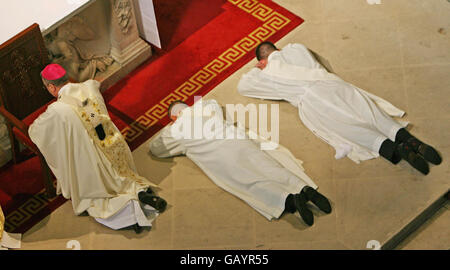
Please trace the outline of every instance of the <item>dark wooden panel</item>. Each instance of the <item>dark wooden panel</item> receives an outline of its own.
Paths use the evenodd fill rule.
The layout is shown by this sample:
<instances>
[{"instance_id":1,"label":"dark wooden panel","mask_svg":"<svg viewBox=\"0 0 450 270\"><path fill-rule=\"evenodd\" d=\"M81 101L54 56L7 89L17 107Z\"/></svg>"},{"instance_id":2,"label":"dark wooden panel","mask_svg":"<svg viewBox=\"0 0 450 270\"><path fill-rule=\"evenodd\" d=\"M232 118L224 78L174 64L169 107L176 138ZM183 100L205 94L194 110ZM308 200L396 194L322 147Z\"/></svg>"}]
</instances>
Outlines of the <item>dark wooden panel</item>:
<instances>
[{"instance_id":1,"label":"dark wooden panel","mask_svg":"<svg viewBox=\"0 0 450 270\"><path fill-rule=\"evenodd\" d=\"M40 72L49 62L48 53L40 30L38 24L34 24L0 46L0 102L8 111L19 119L24 118L48 102L53 98L48 92L42 82L40 76Z\"/></svg>"}]
</instances>

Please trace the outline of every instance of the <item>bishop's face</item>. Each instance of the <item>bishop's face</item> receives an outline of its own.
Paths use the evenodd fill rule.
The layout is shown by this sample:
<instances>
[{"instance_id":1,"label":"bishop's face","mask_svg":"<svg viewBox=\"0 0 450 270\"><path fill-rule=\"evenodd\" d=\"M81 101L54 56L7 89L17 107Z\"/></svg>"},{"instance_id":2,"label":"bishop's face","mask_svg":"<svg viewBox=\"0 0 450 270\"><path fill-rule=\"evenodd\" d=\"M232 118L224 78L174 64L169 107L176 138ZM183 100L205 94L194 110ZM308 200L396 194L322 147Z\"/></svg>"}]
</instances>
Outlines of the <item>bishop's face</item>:
<instances>
[{"instance_id":1,"label":"bishop's face","mask_svg":"<svg viewBox=\"0 0 450 270\"><path fill-rule=\"evenodd\" d=\"M57 97L58 97L59 88L52 84L45 84L44 82L44 84L51 95L56 98Z\"/></svg>"}]
</instances>

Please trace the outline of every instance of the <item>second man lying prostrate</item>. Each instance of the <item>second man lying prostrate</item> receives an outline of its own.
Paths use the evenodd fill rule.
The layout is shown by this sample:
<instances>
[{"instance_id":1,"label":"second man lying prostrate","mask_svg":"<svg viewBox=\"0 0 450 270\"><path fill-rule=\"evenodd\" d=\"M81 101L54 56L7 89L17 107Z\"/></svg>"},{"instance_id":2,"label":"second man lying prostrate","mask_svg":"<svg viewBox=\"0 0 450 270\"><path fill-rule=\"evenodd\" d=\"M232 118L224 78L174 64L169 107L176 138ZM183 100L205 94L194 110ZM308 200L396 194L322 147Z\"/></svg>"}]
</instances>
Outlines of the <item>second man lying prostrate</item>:
<instances>
[{"instance_id":1,"label":"second man lying prostrate","mask_svg":"<svg viewBox=\"0 0 450 270\"><path fill-rule=\"evenodd\" d=\"M274 150L260 150L260 141L250 139L244 128L238 127L224 120L222 109L215 100L203 100L198 102L191 107L180 101L172 103L168 112L173 122L164 128L150 143L150 151L157 157L165 158L180 155L185 155L198 165L211 180L220 187L243 200L268 219L279 218L286 211L292 213L298 212L306 224L310 226L314 223L313 214L306 204L309 200L325 213L331 213L331 206L328 200L316 190L317 186L305 173L298 160L286 149L281 146ZM192 132L206 126L211 127L208 133L200 136L192 136Z\"/></svg>"},{"instance_id":2,"label":"second man lying prostrate","mask_svg":"<svg viewBox=\"0 0 450 270\"><path fill-rule=\"evenodd\" d=\"M269 42L263 42L256 48L256 55L259 62L256 67L242 77L238 86L238 90L242 95L251 97L275 100L285 100L298 107L299 115L304 124L316 135L334 147L336 151L336 158L348 157L357 163L361 161L382 156L396 165L402 158L424 174L429 174L429 167L427 161L436 165L441 163L441 157L435 149L414 137L398 122L394 120L389 116L403 117L404 113L388 102L353 85L344 81L337 76L327 71L314 57L306 47L300 44L289 44L281 50L277 49L275 45Z\"/></svg>"}]
</instances>

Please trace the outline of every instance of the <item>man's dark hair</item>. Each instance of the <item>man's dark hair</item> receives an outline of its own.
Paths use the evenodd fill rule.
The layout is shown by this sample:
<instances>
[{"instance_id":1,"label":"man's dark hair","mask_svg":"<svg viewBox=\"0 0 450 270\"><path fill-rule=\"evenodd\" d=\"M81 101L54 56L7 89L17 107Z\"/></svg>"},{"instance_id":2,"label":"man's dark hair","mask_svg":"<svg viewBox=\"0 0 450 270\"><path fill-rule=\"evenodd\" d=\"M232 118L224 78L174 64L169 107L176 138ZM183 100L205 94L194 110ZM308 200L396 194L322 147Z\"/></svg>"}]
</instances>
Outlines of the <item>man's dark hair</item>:
<instances>
[{"instance_id":1,"label":"man's dark hair","mask_svg":"<svg viewBox=\"0 0 450 270\"><path fill-rule=\"evenodd\" d=\"M68 75L66 74L62 77L58 79L54 80L48 80L44 78L43 78L42 74L42 70L40 74L41 76L41 78L45 86L49 86L47 85L51 84L57 87L62 85L68 82L69 80Z\"/></svg>"},{"instance_id":2,"label":"man's dark hair","mask_svg":"<svg viewBox=\"0 0 450 270\"><path fill-rule=\"evenodd\" d=\"M263 59L267 59L270 54L271 53L276 50L278 50L276 46L272 43L268 41L266 41L261 43L257 46L255 51L258 62L259 61Z\"/></svg>"},{"instance_id":3,"label":"man's dark hair","mask_svg":"<svg viewBox=\"0 0 450 270\"><path fill-rule=\"evenodd\" d=\"M170 119L171 115L171 110L173 106L179 103L188 105L183 101L181 100L176 100L174 101L170 104L168 108L168 114Z\"/></svg>"}]
</instances>

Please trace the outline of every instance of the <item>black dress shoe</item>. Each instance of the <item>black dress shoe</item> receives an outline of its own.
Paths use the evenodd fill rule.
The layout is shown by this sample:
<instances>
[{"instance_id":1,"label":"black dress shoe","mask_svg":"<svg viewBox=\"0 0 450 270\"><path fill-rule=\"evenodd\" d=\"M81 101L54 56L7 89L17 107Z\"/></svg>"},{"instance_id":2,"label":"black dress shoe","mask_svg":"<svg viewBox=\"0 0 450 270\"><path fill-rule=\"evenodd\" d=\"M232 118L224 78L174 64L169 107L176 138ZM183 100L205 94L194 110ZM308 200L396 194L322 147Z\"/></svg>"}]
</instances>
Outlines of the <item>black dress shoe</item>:
<instances>
[{"instance_id":1,"label":"black dress shoe","mask_svg":"<svg viewBox=\"0 0 450 270\"><path fill-rule=\"evenodd\" d=\"M398 151L403 159L407 161L410 165L425 175L429 174L429 168L428 164L425 159L424 159L415 153L410 145L406 143L403 143L398 146Z\"/></svg>"},{"instance_id":2,"label":"black dress shoe","mask_svg":"<svg viewBox=\"0 0 450 270\"><path fill-rule=\"evenodd\" d=\"M293 214L296 212L295 202L294 201L295 195L290 193L286 199L285 204L285 212L287 212Z\"/></svg>"},{"instance_id":3,"label":"black dress shoe","mask_svg":"<svg viewBox=\"0 0 450 270\"><path fill-rule=\"evenodd\" d=\"M328 199L317 191L311 187L308 186L304 188L304 191L308 200L315 204L319 209L327 214L331 213L332 210L331 205Z\"/></svg>"},{"instance_id":4,"label":"black dress shoe","mask_svg":"<svg viewBox=\"0 0 450 270\"><path fill-rule=\"evenodd\" d=\"M137 235L138 234L139 234L143 231L144 227L139 226L137 223L133 225L133 229Z\"/></svg>"},{"instance_id":5,"label":"black dress shoe","mask_svg":"<svg viewBox=\"0 0 450 270\"><path fill-rule=\"evenodd\" d=\"M166 209L167 203L165 200L155 195L147 193L148 192L140 191L138 195L139 200L143 203L151 206L161 213Z\"/></svg>"},{"instance_id":6,"label":"black dress shoe","mask_svg":"<svg viewBox=\"0 0 450 270\"><path fill-rule=\"evenodd\" d=\"M412 148L416 153L418 153L423 156L425 160L433 164L438 165L442 162L442 159L437 151L432 147L422 142L416 138L414 137L410 137L406 142L406 144Z\"/></svg>"},{"instance_id":7,"label":"black dress shoe","mask_svg":"<svg viewBox=\"0 0 450 270\"><path fill-rule=\"evenodd\" d=\"M144 229L144 227L139 226L136 222L135 224L119 229L122 230L134 230L136 234L140 234Z\"/></svg>"},{"instance_id":8,"label":"black dress shoe","mask_svg":"<svg viewBox=\"0 0 450 270\"><path fill-rule=\"evenodd\" d=\"M313 214L307 207L306 203L307 201L305 193L301 192L301 193L295 195L294 199L295 205L296 208L304 222L309 226L312 226L314 222L314 218Z\"/></svg>"},{"instance_id":9,"label":"black dress shoe","mask_svg":"<svg viewBox=\"0 0 450 270\"><path fill-rule=\"evenodd\" d=\"M89 214L87 210L83 212L78 216L89 216Z\"/></svg>"},{"instance_id":10,"label":"black dress shoe","mask_svg":"<svg viewBox=\"0 0 450 270\"><path fill-rule=\"evenodd\" d=\"M399 145L389 139L386 139L381 145L379 152L380 155L388 160L394 164L394 165L399 163L401 161L401 157L396 149L397 149L398 146Z\"/></svg>"},{"instance_id":11,"label":"black dress shoe","mask_svg":"<svg viewBox=\"0 0 450 270\"><path fill-rule=\"evenodd\" d=\"M398 150L397 149L393 152L395 153L393 154L390 161L395 165L399 163L402 159L402 158Z\"/></svg>"}]
</instances>

